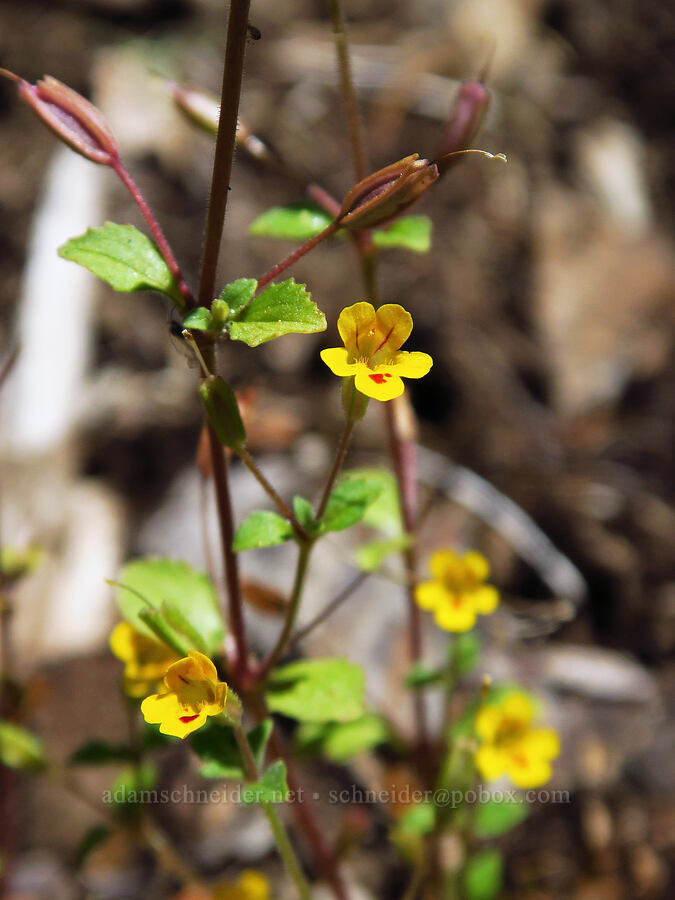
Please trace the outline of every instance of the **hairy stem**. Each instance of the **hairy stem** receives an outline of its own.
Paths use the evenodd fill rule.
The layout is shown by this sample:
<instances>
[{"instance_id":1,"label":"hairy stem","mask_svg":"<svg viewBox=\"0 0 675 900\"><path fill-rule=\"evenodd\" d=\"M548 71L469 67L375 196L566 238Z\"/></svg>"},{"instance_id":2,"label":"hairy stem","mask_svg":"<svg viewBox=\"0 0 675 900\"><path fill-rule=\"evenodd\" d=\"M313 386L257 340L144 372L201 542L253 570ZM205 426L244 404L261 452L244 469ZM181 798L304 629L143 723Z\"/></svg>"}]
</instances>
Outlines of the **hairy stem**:
<instances>
[{"instance_id":1,"label":"hairy stem","mask_svg":"<svg viewBox=\"0 0 675 900\"><path fill-rule=\"evenodd\" d=\"M111 164L111 166L129 192L147 222L156 244L168 266L188 307L195 306L194 298L186 282L165 236L157 220L139 188L128 171L119 159L115 159Z\"/></svg>"},{"instance_id":2,"label":"hairy stem","mask_svg":"<svg viewBox=\"0 0 675 900\"><path fill-rule=\"evenodd\" d=\"M345 103L349 128L355 174L357 183L366 177L367 169L365 147L362 131L362 125L354 87L348 42L346 34L344 17L341 0L329 0L329 4L338 63L342 96Z\"/></svg>"},{"instance_id":3,"label":"hairy stem","mask_svg":"<svg viewBox=\"0 0 675 900\"><path fill-rule=\"evenodd\" d=\"M303 541L308 541L309 537L290 508L277 492L259 468L246 448L234 448L236 453L271 499L277 507L282 515L289 521L297 536Z\"/></svg>"},{"instance_id":4,"label":"hairy stem","mask_svg":"<svg viewBox=\"0 0 675 900\"><path fill-rule=\"evenodd\" d=\"M250 0L232 0L229 14L226 50L223 73L220 113L209 202L206 223L198 299L200 305L208 305L214 296L218 261L233 161L246 41Z\"/></svg>"},{"instance_id":5,"label":"hairy stem","mask_svg":"<svg viewBox=\"0 0 675 900\"><path fill-rule=\"evenodd\" d=\"M266 817L288 874L294 883L300 900L310 900L310 889L284 827L272 803L260 803ZM233 730L244 762L247 776L249 781L254 782L258 780L259 775L254 757L241 725L236 725Z\"/></svg>"},{"instance_id":6,"label":"hairy stem","mask_svg":"<svg viewBox=\"0 0 675 900\"><path fill-rule=\"evenodd\" d=\"M310 239L290 254L266 273L258 279L257 289L259 290L264 287L278 275L288 268L336 231L340 227L335 220L317 235Z\"/></svg>"}]
</instances>

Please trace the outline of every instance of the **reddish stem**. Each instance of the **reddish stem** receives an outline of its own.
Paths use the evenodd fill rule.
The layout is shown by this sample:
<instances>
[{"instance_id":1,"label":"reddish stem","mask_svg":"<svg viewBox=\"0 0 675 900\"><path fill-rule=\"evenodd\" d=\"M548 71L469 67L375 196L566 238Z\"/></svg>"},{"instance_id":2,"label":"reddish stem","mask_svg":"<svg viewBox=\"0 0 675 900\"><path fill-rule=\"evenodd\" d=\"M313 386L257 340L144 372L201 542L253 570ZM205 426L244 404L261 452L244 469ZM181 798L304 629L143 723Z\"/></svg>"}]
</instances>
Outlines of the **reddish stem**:
<instances>
[{"instance_id":1,"label":"reddish stem","mask_svg":"<svg viewBox=\"0 0 675 900\"><path fill-rule=\"evenodd\" d=\"M146 221L150 229L158 248L178 285L181 294L184 298L188 307L194 306L195 302L191 291L184 279L179 266L160 226L141 191L120 159L116 158L111 162L111 166L129 192Z\"/></svg>"},{"instance_id":2,"label":"reddish stem","mask_svg":"<svg viewBox=\"0 0 675 900\"><path fill-rule=\"evenodd\" d=\"M284 271L321 242L333 234L340 227L335 220L317 235L309 240L276 265L258 280L258 289L263 288L279 274Z\"/></svg>"}]
</instances>

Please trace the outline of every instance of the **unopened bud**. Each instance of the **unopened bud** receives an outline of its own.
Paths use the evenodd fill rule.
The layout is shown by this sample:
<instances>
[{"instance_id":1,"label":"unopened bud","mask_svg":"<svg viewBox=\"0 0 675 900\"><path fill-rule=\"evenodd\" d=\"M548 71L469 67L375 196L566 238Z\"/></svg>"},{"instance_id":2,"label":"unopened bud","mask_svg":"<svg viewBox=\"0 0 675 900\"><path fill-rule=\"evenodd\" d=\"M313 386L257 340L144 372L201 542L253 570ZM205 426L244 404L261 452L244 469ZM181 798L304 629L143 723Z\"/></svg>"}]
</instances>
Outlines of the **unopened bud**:
<instances>
[{"instance_id":1,"label":"unopened bud","mask_svg":"<svg viewBox=\"0 0 675 900\"><path fill-rule=\"evenodd\" d=\"M211 135L216 135L218 130L220 107L218 98L207 92L191 86L184 86L171 82L168 86L172 98L176 106L189 122Z\"/></svg>"},{"instance_id":2,"label":"unopened bud","mask_svg":"<svg viewBox=\"0 0 675 900\"><path fill-rule=\"evenodd\" d=\"M346 196L339 214L336 220L341 227L360 229L375 227L386 223L405 210L421 196L440 177L436 163L421 158L415 153L372 174L357 184Z\"/></svg>"},{"instance_id":3,"label":"unopened bud","mask_svg":"<svg viewBox=\"0 0 675 900\"><path fill-rule=\"evenodd\" d=\"M50 76L46 76L34 86L9 71L0 68L0 74L16 82L20 98L25 101L52 132L74 150L91 161L109 166L118 159L118 153L113 136L100 110L73 89Z\"/></svg>"},{"instance_id":4,"label":"unopened bud","mask_svg":"<svg viewBox=\"0 0 675 900\"><path fill-rule=\"evenodd\" d=\"M439 172L443 174L461 159L460 155L449 157L448 154L467 149L471 146L473 139L479 130L488 108L490 101L490 93L480 81L466 81L461 84L453 104L439 149L439 155L442 159L437 160Z\"/></svg>"},{"instance_id":5,"label":"unopened bud","mask_svg":"<svg viewBox=\"0 0 675 900\"><path fill-rule=\"evenodd\" d=\"M210 375L202 381L199 390L209 421L220 442L225 446L231 448L240 448L245 444L246 434L235 395L229 385L219 376Z\"/></svg>"}]
</instances>

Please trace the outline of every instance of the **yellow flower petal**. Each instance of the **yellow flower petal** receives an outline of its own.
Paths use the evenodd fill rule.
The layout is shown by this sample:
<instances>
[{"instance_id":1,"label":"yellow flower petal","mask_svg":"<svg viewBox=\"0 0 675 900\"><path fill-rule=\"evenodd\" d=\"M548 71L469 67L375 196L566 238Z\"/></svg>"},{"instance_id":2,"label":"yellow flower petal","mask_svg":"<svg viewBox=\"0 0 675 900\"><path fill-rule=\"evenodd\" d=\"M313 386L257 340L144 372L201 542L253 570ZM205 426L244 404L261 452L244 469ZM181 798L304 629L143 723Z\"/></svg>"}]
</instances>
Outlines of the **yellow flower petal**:
<instances>
[{"instance_id":1,"label":"yellow flower petal","mask_svg":"<svg viewBox=\"0 0 675 900\"><path fill-rule=\"evenodd\" d=\"M519 748L507 754L507 774L516 786L525 789L537 787L544 784L551 778L552 768L548 761L540 757L526 753L523 749Z\"/></svg>"},{"instance_id":2,"label":"yellow flower petal","mask_svg":"<svg viewBox=\"0 0 675 900\"><path fill-rule=\"evenodd\" d=\"M155 694L151 695L144 700L141 705L141 711L147 723L154 724L160 724L163 720L168 719L178 718L182 711L182 706L180 705L176 694L172 692L161 694Z\"/></svg>"},{"instance_id":3,"label":"yellow flower petal","mask_svg":"<svg viewBox=\"0 0 675 900\"><path fill-rule=\"evenodd\" d=\"M535 715L535 707L531 698L521 692L514 691L506 695L500 705L503 717L514 722L519 722L525 728L531 723Z\"/></svg>"},{"instance_id":4,"label":"yellow flower petal","mask_svg":"<svg viewBox=\"0 0 675 900\"><path fill-rule=\"evenodd\" d=\"M371 303L362 300L342 310L338 319L338 331L351 358L369 357L371 353L367 352L365 339L369 331L373 330L373 337L376 323L375 309ZM374 344L371 339L370 344Z\"/></svg>"},{"instance_id":5,"label":"yellow flower petal","mask_svg":"<svg viewBox=\"0 0 675 900\"><path fill-rule=\"evenodd\" d=\"M504 718L502 710L498 705L486 705L481 708L477 714L475 721L475 730L480 739L488 744L494 742L499 728Z\"/></svg>"},{"instance_id":6,"label":"yellow flower petal","mask_svg":"<svg viewBox=\"0 0 675 900\"><path fill-rule=\"evenodd\" d=\"M413 322L410 313L398 304L386 304L378 308L376 315L377 325L382 339L374 352L379 353L385 352L387 355L391 355L401 347L411 334L413 326Z\"/></svg>"},{"instance_id":7,"label":"yellow flower petal","mask_svg":"<svg viewBox=\"0 0 675 900\"><path fill-rule=\"evenodd\" d=\"M418 606L424 610L432 610L443 603L446 597L446 590L437 582L432 581L418 584L415 590L415 600Z\"/></svg>"},{"instance_id":8,"label":"yellow flower petal","mask_svg":"<svg viewBox=\"0 0 675 900\"><path fill-rule=\"evenodd\" d=\"M535 728L528 731L524 736L522 741L526 748L528 755L537 756L544 759L552 759L558 756L560 752L560 738L557 732L553 729L541 728Z\"/></svg>"},{"instance_id":9,"label":"yellow flower petal","mask_svg":"<svg viewBox=\"0 0 675 900\"><path fill-rule=\"evenodd\" d=\"M433 577L440 582L444 582L449 575L456 577L459 570L459 557L452 549L443 549L435 552L432 556L430 562L430 566Z\"/></svg>"},{"instance_id":10,"label":"yellow flower petal","mask_svg":"<svg viewBox=\"0 0 675 900\"><path fill-rule=\"evenodd\" d=\"M320 355L322 360L331 370L335 375L343 377L355 374L360 363L348 362L348 351L344 348L328 348L321 351Z\"/></svg>"},{"instance_id":11,"label":"yellow flower petal","mask_svg":"<svg viewBox=\"0 0 675 900\"><path fill-rule=\"evenodd\" d=\"M496 780L506 773L508 766L508 759L502 751L490 745L483 745L478 748L475 755L475 760L476 766L482 777L488 780Z\"/></svg>"},{"instance_id":12,"label":"yellow flower petal","mask_svg":"<svg viewBox=\"0 0 675 900\"><path fill-rule=\"evenodd\" d=\"M489 561L483 555L476 551L468 551L462 556L462 560L469 572L475 579L477 583L483 582L489 577L490 571Z\"/></svg>"},{"instance_id":13,"label":"yellow flower petal","mask_svg":"<svg viewBox=\"0 0 675 900\"><path fill-rule=\"evenodd\" d=\"M367 396L380 401L388 401L402 394L404 389L403 381L399 377L388 372L377 371L382 367L377 367L375 372L364 367L357 372L355 379L355 386L358 391Z\"/></svg>"},{"instance_id":14,"label":"yellow flower petal","mask_svg":"<svg viewBox=\"0 0 675 900\"><path fill-rule=\"evenodd\" d=\"M418 351L409 352L405 351L400 351L396 355L392 363L388 363L388 370L402 377L409 378L420 378L426 375L433 365L433 359L429 354Z\"/></svg>"},{"instance_id":15,"label":"yellow flower petal","mask_svg":"<svg viewBox=\"0 0 675 900\"><path fill-rule=\"evenodd\" d=\"M464 632L469 630L475 625L476 613L471 603L467 601L465 596L460 594L452 595L446 593L444 602L435 608L435 621L442 629L454 632Z\"/></svg>"},{"instance_id":16,"label":"yellow flower petal","mask_svg":"<svg viewBox=\"0 0 675 900\"><path fill-rule=\"evenodd\" d=\"M468 594L476 612L482 615L487 615L493 613L497 606L499 601L499 593L493 586L485 585Z\"/></svg>"},{"instance_id":17,"label":"yellow flower petal","mask_svg":"<svg viewBox=\"0 0 675 900\"><path fill-rule=\"evenodd\" d=\"M270 900L270 888L268 879L261 873L254 870L245 870L235 883L223 885L216 888L213 894L213 900Z\"/></svg>"}]
</instances>

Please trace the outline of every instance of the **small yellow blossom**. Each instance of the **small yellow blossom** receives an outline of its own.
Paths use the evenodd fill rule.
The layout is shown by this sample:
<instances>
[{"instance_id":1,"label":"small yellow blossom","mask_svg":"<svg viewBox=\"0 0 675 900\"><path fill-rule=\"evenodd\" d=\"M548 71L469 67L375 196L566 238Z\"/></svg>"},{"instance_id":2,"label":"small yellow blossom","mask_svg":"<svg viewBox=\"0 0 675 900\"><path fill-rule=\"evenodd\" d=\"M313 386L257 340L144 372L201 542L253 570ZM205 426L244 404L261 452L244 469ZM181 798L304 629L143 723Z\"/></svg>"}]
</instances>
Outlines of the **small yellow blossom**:
<instances>
[{"instance_id":1,"label":"small yellow blossom","mask_svg":"<svg viewBox=\"0 0 675 900\"><path fill-rule=\"evenodd\" d=\"M382 401L388 401L402 394L404 389L402 377L420 378L427 374L434 362L427 353L399 351L412 331L412 316L399 304L385 304L376 311L371 303L362 301L342 310L338 320L338 330L345 347L325 349L321 352L321 358L334 374L344 377L355 376L355 388L366 396Z\"/></svg>"},{"instance_id":2,"label":"small yellow blossom","mask_svg":"<svg viewBox=\"0 0 675 900\"><path fill-rule=\"evenodd\" d=\"M268 879L258 871L249 869L242 872L236 882L219 886L214 891L212 900L271 900L270 889Z\"/></svg>"},{"instance_id":3,"label":"small yellow blossom","mask_svg":"<svg viewBox=\"0 0 675 900\"><path fill-rule=\"evenodd\" d=\"M110 638L110 647L114 655L124 662L123 686L125 693L132 697L140 697L155 689L157 684L165 674L170 665L179 658L175 652L162 643L143 634L126 622L121 622L114 628Z\"/></svg>"},{"instance_id":4,"label":"small yellow blossom","mask_svg":"<svg viewBox=\"0 0 675 900\"><path fill-rule=\"evenodd\" d=\"M553 729L532 727L535 716L535 704L526 694L515 691L507 694L498 702L484 706L477 714L475 725L476 733L481 743L476 753L475 761L479 772L487 780L495 780L506 774L517 787L525 789L540 786L547 782L551 776L552 768L551 762L560 752L560 738Z\"/></svg>"},{"instance_id":5,"label":"small yellow blossom","mask_svg":"<svg viewBox=\"0 0 675 900\"><path fill-rule=\"evenodd\" d=\"M160 732L182 738L204 725L208 716L217 715L223 711L227 696L227 684L219 682L215 666L209 658L198 651L190 650L188 657L180 659L168 668L163 680L163 690L146 698L141 705L141 711L146 721L151 724L160 724Z\"/></svg>"},{"instance_id":6,"label":"small yellow blossom","mask_svg":"<svg viewBox=\"0 0 675 900\"><path fill-rule=\"evenodd\" d=\"M419 607L433 612L437 624L444 630L455 632L466 632L475 626L477 614L486 615L494 612L498 604L499 594L493 586L484 584L489 574L489 563L479 552L471 551L460 555L449 549L436 551L432 556L430 565L434 581L420 583L415 590L415 598Z\"/></svg>"}]
</instances>

